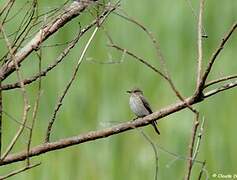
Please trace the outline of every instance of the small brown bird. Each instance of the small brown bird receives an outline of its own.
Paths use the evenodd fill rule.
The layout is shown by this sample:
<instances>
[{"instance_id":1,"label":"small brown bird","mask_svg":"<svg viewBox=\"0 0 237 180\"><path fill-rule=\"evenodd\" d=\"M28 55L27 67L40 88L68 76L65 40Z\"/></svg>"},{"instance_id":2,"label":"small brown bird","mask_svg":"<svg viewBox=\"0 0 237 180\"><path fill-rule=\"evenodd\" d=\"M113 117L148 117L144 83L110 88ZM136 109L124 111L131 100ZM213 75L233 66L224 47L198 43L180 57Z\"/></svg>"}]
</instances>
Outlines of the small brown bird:
<instances>
[{"instance_id":1,"label":"small brown bird","mask_svg":"<svg viewBox=\"0 0 237 180\"><path fill-rule=\"evenodd\" d=\"M148 102L143 95L143 93L140 89L136 88L133 89L126 92L130 94L129 104L131 109L135 114L138 117L143 117L148 115L152 113L151 107L150 106ZM156 121L151 122L151 123L155 130L157 134L161 134L160 133L156 125L157 125Z\"/></svg>"}]
</instances>

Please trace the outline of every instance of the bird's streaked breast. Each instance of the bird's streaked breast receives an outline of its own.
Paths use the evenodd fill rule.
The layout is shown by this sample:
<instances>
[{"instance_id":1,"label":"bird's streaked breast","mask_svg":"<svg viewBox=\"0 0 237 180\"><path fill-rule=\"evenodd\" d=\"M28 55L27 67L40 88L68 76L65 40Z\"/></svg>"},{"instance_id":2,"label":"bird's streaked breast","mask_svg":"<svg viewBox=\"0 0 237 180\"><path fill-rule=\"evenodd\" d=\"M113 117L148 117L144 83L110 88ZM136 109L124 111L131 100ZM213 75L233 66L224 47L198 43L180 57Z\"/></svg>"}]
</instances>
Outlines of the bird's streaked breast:
<instances>
[{"instance_id":1,"label":"bird's streaked breast","mask_svg":"<svg viewBox=\"0 0 237 180\"><path fill-rule=\"evenodd\" d=\"M141 117L145 116L150 114L148 110L147 110L143 104L142 100L140 99L138 95L131 94L133 95L130 96L129 103L130 107L133 112L134 112L136 116Z\"/></svg>"}]
</instances>

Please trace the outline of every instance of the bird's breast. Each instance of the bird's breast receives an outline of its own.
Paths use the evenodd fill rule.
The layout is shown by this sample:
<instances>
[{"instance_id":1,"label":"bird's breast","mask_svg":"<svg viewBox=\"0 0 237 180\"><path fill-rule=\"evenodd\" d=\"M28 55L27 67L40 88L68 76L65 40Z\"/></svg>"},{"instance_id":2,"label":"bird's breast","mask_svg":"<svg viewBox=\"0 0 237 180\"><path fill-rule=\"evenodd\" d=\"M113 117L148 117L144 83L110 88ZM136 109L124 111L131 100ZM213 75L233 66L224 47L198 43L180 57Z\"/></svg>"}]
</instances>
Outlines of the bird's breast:
<instances>
[{"instance_id":1,"label":"bird's breast","mask_svg":"<svg viewBox=\"0 0 237 180\"><path fill-rule=\"evenodd\" d=\"M139 97L140 96L135 95L131 95L129 100L129 104L132 111L134 112L136 116L141 117L151 114L149 112L144 105L142 101Z\"/></svg>"}]
</instances>

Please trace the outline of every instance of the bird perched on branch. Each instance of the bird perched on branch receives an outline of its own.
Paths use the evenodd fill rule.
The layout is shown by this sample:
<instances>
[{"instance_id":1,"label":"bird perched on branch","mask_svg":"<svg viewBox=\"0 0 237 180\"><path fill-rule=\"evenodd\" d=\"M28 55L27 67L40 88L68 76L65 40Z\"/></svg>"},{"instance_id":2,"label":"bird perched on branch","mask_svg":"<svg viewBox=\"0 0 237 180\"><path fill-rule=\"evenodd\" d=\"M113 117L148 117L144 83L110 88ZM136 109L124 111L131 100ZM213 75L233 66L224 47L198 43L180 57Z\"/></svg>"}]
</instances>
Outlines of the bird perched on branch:
<instances>
[{"instance_id":1,"label":"bird perched on branch","mask_svg":"<svg viewBox=\"0 0 237 180\"><path fill-rule=\"evenodd\" d=\"M126 92L130 94L129 104L131 109L137 117L143 117L148 115L152 113L151 107L150 106L148 102L143 95L143 94L142 90L138 89L139 88L135 88ZM157 125L156 121L152 121L151 123L155 130L157 134L161 134L160 133L156 125Z\"/></svg>"}]
</instances>

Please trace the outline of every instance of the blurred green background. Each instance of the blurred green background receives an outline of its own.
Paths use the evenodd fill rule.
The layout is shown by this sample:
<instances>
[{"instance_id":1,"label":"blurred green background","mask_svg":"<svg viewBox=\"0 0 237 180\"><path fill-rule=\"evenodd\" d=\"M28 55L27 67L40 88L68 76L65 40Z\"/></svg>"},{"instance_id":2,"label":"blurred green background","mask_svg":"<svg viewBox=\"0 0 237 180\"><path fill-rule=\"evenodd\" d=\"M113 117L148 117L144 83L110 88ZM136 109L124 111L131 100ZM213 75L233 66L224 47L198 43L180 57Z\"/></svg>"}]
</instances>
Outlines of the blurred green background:
<instances>
[{"instance_id":1,"label":"blurred green background","mask_svg":"<svg viewBox=\"0 0 237 180\"><path fill-rule=\"evenodd\" d=\"M105 64L100 63L112 60L117 62L121 60L121 53L107 46L107 41L104 31L100 30L91 44L88 53L70 90L65 99L53 128L52 141L86 132L111 126L134 117L128 106L128 96L125 91L135 86L144 90L146 96L154 111L178 101L175 94L171 91L169 85L162 78L140 63L126 55L121 63ZM151 147L138 131L134 130L107 138L34 157L31 162L43 162L40 166L12 178L19 180L44 179L73 180L120 180L124 179L135 180L154 179L155 162L154 153ZM170 73L176 86L183 96L187 97L191 95L195 87L195 81L197 50L196 20L187 1L158 0L148 1L121 1L121 8L149 29L158 39ZM205 118L204 133L198 159L206 162L206 169L211 179L212 173L231 174L237 174L237 160L236 151L237 147L236 136L237 121L235 108L237 95L236 89L232 89L214 96L195 106L201 113L202 118ZM157 145L159 153L159 179L183 179L186 169L186 161L180 157L187 156L189 142L192 126L193 114L187 109L159 120L160 137L156 135L150 126L143 128ZM47 124L52 115L55 104L72 75L73 69L80 55L81 51L91 32L91 31L80 40L78 44L58 67L42 79L42 88L43 92L40 101L40 105L33 136L33 146L43 142L46 131ZM237 0L222 1L210 0L205 3L204 25L209 38L204 40L204 62L205 66L224 34L236 20L237 14ZM105 23L105 27L113 38L114 42L122 47L127 48L136 54L147 59L154 66L161 67L154 48L145 33L134 25L112 13ZM216 62L208 80L236 73L237 66L236 59L237 37L235 32ZM81 16L75 19L46 41L44 45L67 42L72 39L78 31L79 27L84 26L93 19L92 15L96 10L92 8ZM19 89L3 92L4 111L19 119L22 113L22 97ZM3 127L3 149L7 146L17 129L18 125L4 114ZM57 46L57 47L43 48L42 63L43 68L53 62L65 46ZM32 53L21 67L24 77L29 77L37 72L38 66L36 55ZM41 0L38 8L41 13L60 6L64 2ZM21 11L5 28L9 35L14 32L25 12ZM27 92L31 102L30 120L37 93L37 82L27 87ZM26 129L12 152L18 152L26 147L28 134ZM14 169L21 168L25 163L22 162L0 168L1 176ZM24 5L25 1L17 1L11 14L15 14ZM192 173L192 179L197 179L201 166L196 164ZM3 55L6 50L3 39L0 39L0 54ZM16 81L15 73L2 84ZM194 11L198 11L198 1L192 2ZM177 154L179 159L167 153L164 149ZM0 1L1 7L6 1Z\"/></svg>"}]
</instances>

